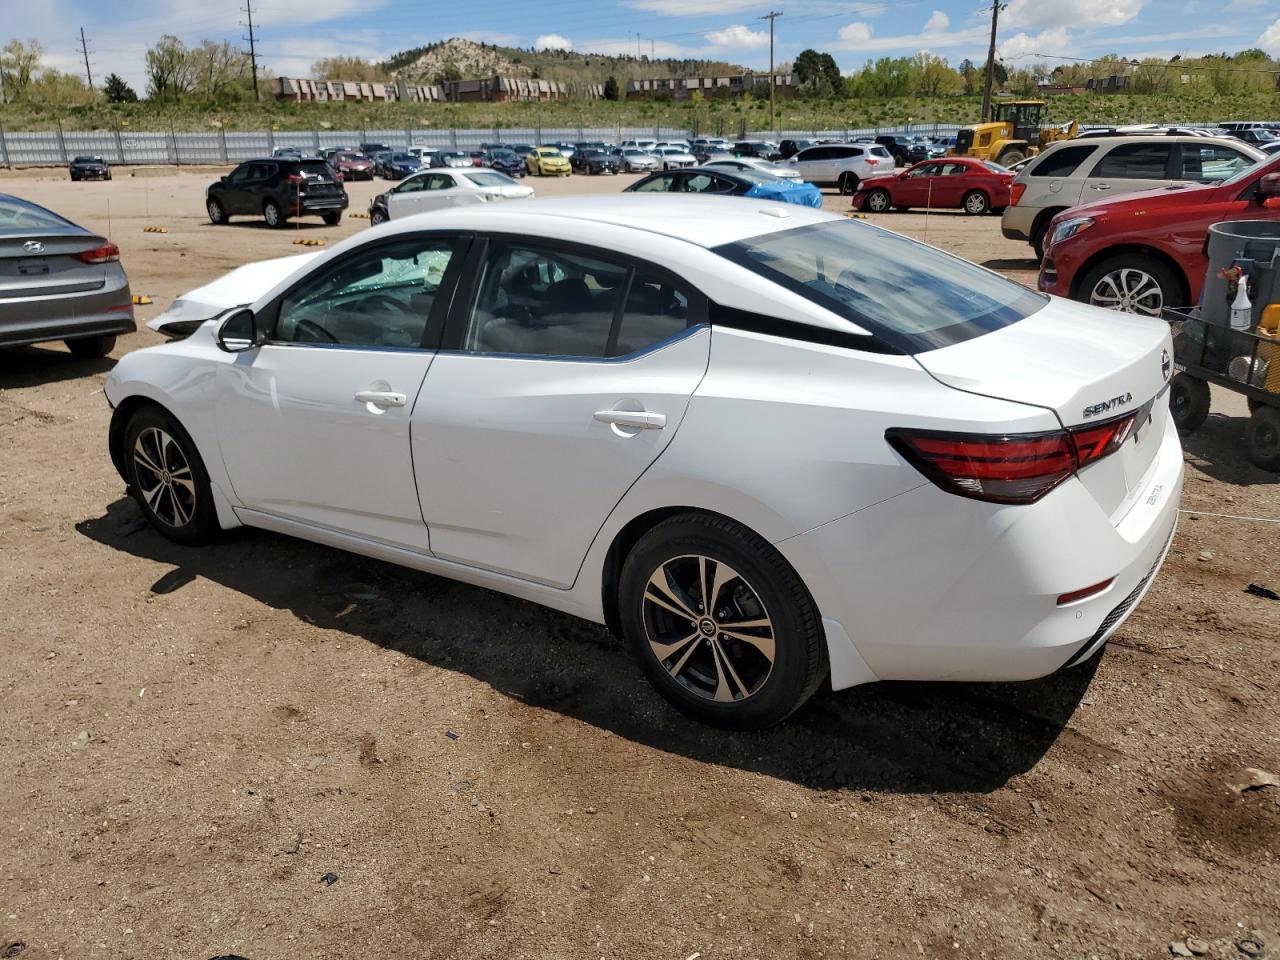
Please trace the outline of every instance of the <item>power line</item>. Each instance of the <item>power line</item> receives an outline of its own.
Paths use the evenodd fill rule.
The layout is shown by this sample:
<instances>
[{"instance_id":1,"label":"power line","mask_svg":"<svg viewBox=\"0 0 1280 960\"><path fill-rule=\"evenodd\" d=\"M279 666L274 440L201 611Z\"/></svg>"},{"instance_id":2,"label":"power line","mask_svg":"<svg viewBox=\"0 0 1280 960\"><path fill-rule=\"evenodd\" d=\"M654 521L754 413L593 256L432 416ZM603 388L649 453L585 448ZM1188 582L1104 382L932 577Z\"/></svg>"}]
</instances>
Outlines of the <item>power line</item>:
<instances>
[{"instance_id":1,"label":"power line","mask_svg":"<svg viewBox=\"0 0 1280 960\"><path fill-rule=\"evenodd\" d=\"M775 64L774 60L775 38L775 23L777 18L783 15L783 12L772 11L758 19L763 20L768 20L770 27L770 56L769 79L769 105L770 131L776 130L775 115L775 81L774 74Z\"/></svg>"},{"instance_id":2,"label":"power line","mask_svg":"<svg viewBox=\"0 0 1280 960\"><path fill-rule=\"evenodd\" d=\"M1157 67L1187 70L1196 70L1214 73L1244 73L1280 76L1280 70L1270 69L1227 66L1216 66L1192 63L1184 60L1148 62L1109 58L1084 58L1033 52L1028 52L1023 54L1002 58L1008 60L1024 60L1036 58L1075 62L1113 65L1118 68L1125 67Z\"/></svg>"},{"instance_id":3,"label":"power line","mask_svg":"<svg viewBox=\"0 0 1280 960\"><path fill-rule=\"evenodd\" d=\"M247 23L248 33L247 40L249 44L249 54L251 62L251 71L255 100L261 100L258 85L258 74L254 28L252 18L253 12L251 0L246 0L246 5L243 9L247 16Z\"/></svg>"},{"instance_id":4,"label":"power line","mask_svg":"<svg viewBox=\"0 0 1280 960\"><path fill-rule=\"evenodd\" d=\"M83 26L81 26L79 34L80 44L84 60L88 87L91 91L93 88L93 83L88 50Z\"/></svg>"}]
</instances>

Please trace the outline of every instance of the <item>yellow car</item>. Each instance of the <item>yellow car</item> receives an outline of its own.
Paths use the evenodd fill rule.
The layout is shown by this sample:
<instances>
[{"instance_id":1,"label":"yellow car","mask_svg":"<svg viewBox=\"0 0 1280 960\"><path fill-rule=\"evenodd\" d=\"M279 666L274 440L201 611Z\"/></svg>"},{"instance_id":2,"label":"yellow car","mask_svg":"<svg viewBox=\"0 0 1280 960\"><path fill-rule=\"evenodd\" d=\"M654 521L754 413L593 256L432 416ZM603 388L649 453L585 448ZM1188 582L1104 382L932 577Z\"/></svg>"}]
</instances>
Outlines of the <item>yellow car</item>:
<instances>
[{"instance_id":1,"label":"yellow car","mask_svg":"<svg viewBox=\"0 0 1280 960\"><path fill-rule=\"evenodd\" d=\"M532 153L527 156L526 163L529 173L538 175L551 176L569 176L571 172L571 166L568 159L557 149L552 147L537 147Z\"/></svg>"}]
</instances>

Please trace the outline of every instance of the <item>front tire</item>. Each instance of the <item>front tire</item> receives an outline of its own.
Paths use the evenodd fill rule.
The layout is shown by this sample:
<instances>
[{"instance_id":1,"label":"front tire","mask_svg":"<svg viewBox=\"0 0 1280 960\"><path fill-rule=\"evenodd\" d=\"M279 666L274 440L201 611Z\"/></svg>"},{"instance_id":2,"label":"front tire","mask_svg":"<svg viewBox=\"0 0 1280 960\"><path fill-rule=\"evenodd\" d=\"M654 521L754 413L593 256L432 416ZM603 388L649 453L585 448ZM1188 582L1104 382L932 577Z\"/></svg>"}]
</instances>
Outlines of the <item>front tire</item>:
<instances>
[{"instance_id":1,"label":"front tire","mask_svg":"<svg viewBox=\"0 0 1280 960\"><path fill-rule=\"evenodd\" d=\"M1174 304L1182 289L1179 279L1163 262L1138 254L1124 254L1104 260L1089 271L1081 281L1075 296L1078 301L1108 309L1157 317L1161 317L1165 306Z\"/></svg>"},{"instance_id":2,"label":"front tire","mask_svg":"<svg viewBox=\"0 0 1280 960\"><path fill-rule=\"evenodd\" d=\"M376 226L387 222L389 218L387 211L380 207L374 207L370 213L370 219L371 225Z\"/></svg>"},{"instance_id":3,"label":"front tire","mask_svg":"<svg viewBox=\"0 0 1280 960\"><path fill-rule=\"evenodd\" d=\"M72 339L64 341L70 353L78 359L95 359L105 357L114 349L117 337L113 334Z\"/></svg>"},{"instance_id":4,"label":"front tire","mask_svg":"<svg viewBox=\"0 0 1280 960\"><path fill-rule=\"evenodd\" d=\"M880 189L876 189L869 194L864 203L864 209L870 212L877 213L885 213L889 211L892 205L892 200L890 195L886 190Z\"/></svg>"},{"instance_id":5,"label":"front tire","mask_svg":"<svg viewBox=\"0 0 1280 960\"><path fill-rule=\"evenodd\" d=\"M630 552L622 568L618 597L622 628L651 683L678 709L709 725L732 729L760 729L779 723L805 703L827 675L828 663L820 617L806 588L785 559L764 540L728 518L690 512L670 518L646 533Z\"/></svg>"},{"instance_id":6,"label":"front tire","mask_svg":"<svg viewBox=\"0 0 1280 960\"><path fill-rule=\"evenodd\" d=\"M1170 414L1176 427L1182 431L1193 431L1202 426L1209 414L1211 398L1209 385L1205 381L1185 373L1177 373L1170 382Z\"/></svg>"},{"instance_id":7,"label":"front tire","mask_svg":"<svg viewBox=\"0 0 1280 960\"><path fill-rule=\"evenodd\" d=\"M989 200L986 194L978 190L974 190L966 193L962 200L962 205L965 212L970 215L977 216L983 215L987 213L990 205Z\"/></svg>"},{"instance_id":8,"label":"front tire","mask_svg":"<svg viewBox=\"0 0 1280 960\"><path fill-rule=\"evenodd\" d=\"M1026 153L1020 149L1015 148L1005 150L998 158L997 163L1002 166L1009 167L1026 159Z\"/></svg>"},{"instance_id":9,"label":"front tire","mask_svg":"<svg viewBox=\"0 0 1280 960\"><path fill-rule=\"evenodd\" d=\"M217 533L218 525L207 472L190 436L172 416L157 406L144 406L132 415L125 430L123 456L132 494L150 523L165 537L177 543L195 545L207 542Z\"/></svg>"},{"instance_id":10,"label":"front tire","mask_svg":"<svg viewBox=\"0 0 1280 960\"><path fill-rule=\"evenodd\" d=\"M207 212L211 223L215 225L224 225L227 221L227 216L224 208L220 201L215 198L210 198L207 203Z\"/></svg>"}]
</instances>

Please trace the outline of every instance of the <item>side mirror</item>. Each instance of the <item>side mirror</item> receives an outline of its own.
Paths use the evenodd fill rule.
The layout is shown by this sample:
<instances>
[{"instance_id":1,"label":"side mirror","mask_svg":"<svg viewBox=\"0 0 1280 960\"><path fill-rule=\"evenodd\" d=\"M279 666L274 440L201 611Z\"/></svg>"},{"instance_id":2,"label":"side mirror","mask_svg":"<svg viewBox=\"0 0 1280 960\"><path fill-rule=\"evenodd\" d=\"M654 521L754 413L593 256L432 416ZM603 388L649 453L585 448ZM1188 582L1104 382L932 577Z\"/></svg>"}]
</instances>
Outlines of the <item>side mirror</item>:
<instances>
[{"instance_id":1,"label":"side mirror","mask_svg":"<svg viewBox=\"0 0 1280 960\"><path fill-rule=\"evenodd\" d=\"M1257 187L1257 195L1263 206L1269 209L1280 209L1280 173L1271 173L1260 178Z\"/></svg>"},{"instance_id":2,"label":"side mirror","mask_svg":"<svg viewBox=\"0 0 1280 960\"><path fill-rule=\"evenodd\" d=\"M258 331L253 312L247 308L239 308L226 315L222 320L215 335L217 346L222 350L229 353L238 353L257 348L265 342L265 337Z\"/></svg>"},{"instance_id":3,"label":"side mirror","mask_svg":"<svg viewBox=\"0 0 1280 960\"><path fill-rule=\"evenodd\" d=\"M229 175L224 175L220 177L220 182L225 184L225 183L229 182Z\"/></svg>"}]
</instances>

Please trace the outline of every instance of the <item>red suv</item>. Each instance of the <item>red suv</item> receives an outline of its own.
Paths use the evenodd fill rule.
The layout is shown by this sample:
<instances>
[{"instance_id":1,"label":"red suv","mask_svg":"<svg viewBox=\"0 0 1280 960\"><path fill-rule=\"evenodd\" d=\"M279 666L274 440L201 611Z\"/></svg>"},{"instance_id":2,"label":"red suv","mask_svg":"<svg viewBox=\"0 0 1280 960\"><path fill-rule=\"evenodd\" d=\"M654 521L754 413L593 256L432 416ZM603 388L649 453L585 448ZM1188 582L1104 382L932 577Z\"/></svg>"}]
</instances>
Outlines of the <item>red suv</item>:
<instances>
[{"instance_id":1,"label":"red suv","mask_svg":"<svg viewBox=\"0 0 1280 960\"><path fill-rule=\"evenodd\" d=\"M1198 303L1208 264L1205 252L1208 226L1225 220L1280 219L1280 156L1254 164L1221 183L1179 185L1086 204L1066 210L1053 218L1046 234L1046 250L1039 277L1039 290L1095 305L1129 312L1159 315L1164 307L1186 307Z\"/></svg>"}]
</instances>

